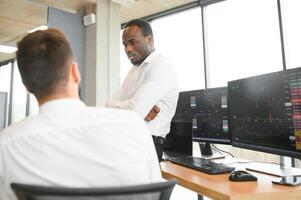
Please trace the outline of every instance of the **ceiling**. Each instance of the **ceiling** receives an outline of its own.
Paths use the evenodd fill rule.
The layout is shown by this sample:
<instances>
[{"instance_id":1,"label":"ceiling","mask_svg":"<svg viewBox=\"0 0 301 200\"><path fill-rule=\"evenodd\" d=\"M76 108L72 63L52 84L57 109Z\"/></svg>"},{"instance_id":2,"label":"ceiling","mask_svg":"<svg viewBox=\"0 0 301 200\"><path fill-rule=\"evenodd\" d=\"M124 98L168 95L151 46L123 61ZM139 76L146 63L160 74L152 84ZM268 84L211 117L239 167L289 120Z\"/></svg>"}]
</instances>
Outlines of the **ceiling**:
<instances>
[{"instance_id":1,"label":"ceiling","mask_svg":"<svg viewBox=\"0 0 301 200\"><path fill-rule=\"evenodd\" d=\"M84 7L89 8L93 7L97 0L0 0L0 45L16 46L16 42L20 40L27 32L27 31L39 26L47 24L47 6L53 7L73 13L82 13ZM195 1L193 0L136 0L136 2L126 6L121 6L121 21L123 23L135 18L140 18L182 5ZM7 60L14 57L14 54L8 54L0 53L0 62Z\"/></svg>"}]
</instances>

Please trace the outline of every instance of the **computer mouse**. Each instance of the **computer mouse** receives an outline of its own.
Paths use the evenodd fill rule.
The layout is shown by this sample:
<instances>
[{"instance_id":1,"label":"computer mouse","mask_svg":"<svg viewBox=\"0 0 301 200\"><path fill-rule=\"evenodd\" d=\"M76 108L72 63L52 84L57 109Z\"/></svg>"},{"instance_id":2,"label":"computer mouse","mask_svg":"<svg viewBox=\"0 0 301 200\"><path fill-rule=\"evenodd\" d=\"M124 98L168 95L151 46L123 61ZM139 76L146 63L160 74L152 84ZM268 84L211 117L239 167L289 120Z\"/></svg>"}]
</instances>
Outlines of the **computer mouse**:
<instances>
[{"instance_id":1,"label":"computer mouse","mask_svg":"<svg viewBox=\"0 0 301 200\"><path fill-rule=\"evenodd\" d=\"M257 177L256 177L253 175L245 171L241 170L236 170L238 171L233 171L229 176L229 180L232 181L257 181Z\"/></svg>"}]
</instances>

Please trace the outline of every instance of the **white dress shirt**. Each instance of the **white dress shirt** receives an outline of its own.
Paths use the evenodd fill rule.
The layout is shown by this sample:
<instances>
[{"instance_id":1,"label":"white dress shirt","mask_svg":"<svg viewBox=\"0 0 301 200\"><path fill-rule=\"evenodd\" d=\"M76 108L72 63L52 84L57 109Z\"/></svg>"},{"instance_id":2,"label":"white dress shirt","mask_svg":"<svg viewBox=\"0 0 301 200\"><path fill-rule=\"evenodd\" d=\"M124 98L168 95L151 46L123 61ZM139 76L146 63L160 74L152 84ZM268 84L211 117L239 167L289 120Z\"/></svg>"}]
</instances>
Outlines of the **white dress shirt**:
<instances>
[{"instance_id":1,"label":"white dress shirt","mask_svg":"<svg viewBox=\"0 0 301 200\"><path fill-rule=\"evenodd\" d=\"M80 101L75 99L61 99L47 102L41 106L38 115L29 117L20 122L9 127L0 133L0 200L15 200L16 198L9 186L12 182L53 186L82 187L95 187L118 186L148 183L161 181L161 175L157 157L153 142L148 129L142 119L135 112L115 109L87 107Z\"/></svg>"},{"instance_id":2,"label":"white dress shirt","mask_svg":"<svg viewBox=\"0 0 301 200\"><path fill-rule=\"evenodd\" d=\"M146 122L150 130L152 135L157 136L165 137L169 132L171 119L174 115L176 108L178 97L178 85L177 74L173 66L168 59L154 51L138 66L133 66L129 72L124 82L121 87L111 98L107 100L106 105L108 107L113 107L132 110L136 112L144 119L155 104L160 108L160 112L158 114L153 120Z\"/></svg>"}]
</instances>

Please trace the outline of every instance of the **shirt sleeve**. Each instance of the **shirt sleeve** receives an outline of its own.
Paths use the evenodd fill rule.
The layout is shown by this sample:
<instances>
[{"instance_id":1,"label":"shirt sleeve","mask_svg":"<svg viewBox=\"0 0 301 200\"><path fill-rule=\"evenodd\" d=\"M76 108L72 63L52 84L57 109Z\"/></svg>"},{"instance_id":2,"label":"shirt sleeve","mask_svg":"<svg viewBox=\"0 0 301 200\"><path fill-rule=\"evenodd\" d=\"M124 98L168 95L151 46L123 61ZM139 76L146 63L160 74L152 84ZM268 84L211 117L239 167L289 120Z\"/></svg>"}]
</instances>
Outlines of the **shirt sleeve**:
<instances>
[{"instance_id":1,"label":"shirt sleeve","mask_svg":"<svg viewBox=\"0 0 301 200\"><path fill-rule=\"evenodd\" d=\"M144 119L152 108L154 106L164 97L164 95L174 88L177 88L177 76L171 64L168 60L163 59L159 59L154 63L150 66L150 68L145 75L145 80L136 91L132 98L123 100L122 101L118 100L109 99L107 102L107 106L112 107L116 107L124 109L128 109L134 111L139 114ZM118 91L116 97L122 93Z\"/></svg>"}]
</instances>

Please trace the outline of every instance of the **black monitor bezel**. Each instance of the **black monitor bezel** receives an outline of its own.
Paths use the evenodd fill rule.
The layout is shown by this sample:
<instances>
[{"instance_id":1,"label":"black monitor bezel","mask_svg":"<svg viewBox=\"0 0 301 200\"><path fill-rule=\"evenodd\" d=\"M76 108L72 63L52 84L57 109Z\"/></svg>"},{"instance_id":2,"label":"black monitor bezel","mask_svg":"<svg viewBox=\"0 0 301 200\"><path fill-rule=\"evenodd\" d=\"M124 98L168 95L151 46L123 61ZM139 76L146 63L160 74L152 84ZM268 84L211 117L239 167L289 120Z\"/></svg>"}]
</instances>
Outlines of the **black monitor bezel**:
<instances>
[{"instance_id":1,"label":"black monitor bezel","mask_svg":"<svg viewBox=\"0 0 301 200\"><path fill-rule=\"evenodd\" d=\"M265 147L257 145L253 145L244 143L237 142L233 140L232 141L232 146L235 147L247 149L261 152L273 154L282 156L286 156L296 158L301 159L301 152L295 152L287 150L273 148L271 147Z\"/></svg>"},{"instance_id":2,"label":"black monitor bezel","mask_svg":"<svg viewBox=\"0 0 301 200\"><path fill-rule=\"evenodd\" d=\"M230 140L226 139L216 139L212 138L198 137L192 137L193 142L206 142L218 144L230 144L230 146L232 142L231 138Z\"/></svg>"}]
</instances>

